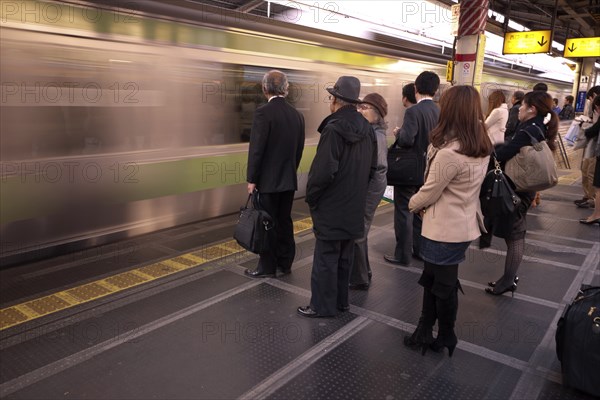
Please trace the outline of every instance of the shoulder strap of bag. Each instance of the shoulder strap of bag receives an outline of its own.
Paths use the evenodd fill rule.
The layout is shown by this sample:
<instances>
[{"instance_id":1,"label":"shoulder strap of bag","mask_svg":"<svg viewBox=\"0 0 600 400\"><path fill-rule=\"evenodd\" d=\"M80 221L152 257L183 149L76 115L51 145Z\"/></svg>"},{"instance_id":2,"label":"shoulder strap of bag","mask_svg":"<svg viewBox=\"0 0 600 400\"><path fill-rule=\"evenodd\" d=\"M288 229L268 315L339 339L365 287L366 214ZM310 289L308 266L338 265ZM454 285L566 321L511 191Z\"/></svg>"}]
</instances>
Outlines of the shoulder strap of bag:
<instances>
[{"instance_id":1,"label":"shoulder strap of bag","mask_svg":"<svg viewBox=\"0 0 600 400\"><path fill-rule=\"evenodd\" d=\"M530 137L532 145L539 143L539 140L538 140L534 137L525 129L521 129L521 131L523 131ZM535 127L539 132L544 139L545 141L545 135L539 126L533 124L529 126L531 126Z\"/></svg>"}]
</instances>

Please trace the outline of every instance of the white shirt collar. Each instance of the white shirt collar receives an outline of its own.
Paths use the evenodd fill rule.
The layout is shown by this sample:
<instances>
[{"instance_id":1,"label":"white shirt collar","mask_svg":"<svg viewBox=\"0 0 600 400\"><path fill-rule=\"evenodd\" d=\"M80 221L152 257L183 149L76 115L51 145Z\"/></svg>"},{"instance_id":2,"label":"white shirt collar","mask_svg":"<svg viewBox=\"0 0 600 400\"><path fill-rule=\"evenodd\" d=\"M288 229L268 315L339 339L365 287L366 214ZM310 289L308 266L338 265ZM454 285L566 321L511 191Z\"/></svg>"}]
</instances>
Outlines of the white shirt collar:
<instances>
[{"instance_id":1,"label":"white shirt collar","mask_svg":"<svg viewBox=\"0 0 600 400\"><path fill-rule=\"evenodd\" d=\"M282 98L285 96L279 95L274 95L276 96L272 96L268 99L269 103L273 98L282 97Z\"/></svg>"},{"instance_id":2,"label":"white shirt collar","mask_svg":"<svg viewBox=\"0 0 600 400\"><path fill-rule=\"evenodd\" d=\"M423 97L416 102L418 103L425 100L433 100L433 98L431 97L426 96L424 97Z\"/></svg>"}]
</instances>

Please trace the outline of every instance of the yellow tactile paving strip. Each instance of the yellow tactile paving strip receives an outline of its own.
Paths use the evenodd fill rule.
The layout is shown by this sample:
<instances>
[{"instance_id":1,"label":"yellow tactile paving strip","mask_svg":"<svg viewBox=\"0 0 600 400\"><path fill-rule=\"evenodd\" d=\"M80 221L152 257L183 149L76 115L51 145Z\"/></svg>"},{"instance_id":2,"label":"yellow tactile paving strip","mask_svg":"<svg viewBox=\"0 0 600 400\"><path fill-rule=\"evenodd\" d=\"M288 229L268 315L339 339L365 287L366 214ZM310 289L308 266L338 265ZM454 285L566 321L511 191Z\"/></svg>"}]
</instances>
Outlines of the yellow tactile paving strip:
<instances>
[{"instance_id":1,"label":"yellow tactile paving strip","mask_svg":"<svg viewBox=\"0 0 600 400\"><path fill-rule=\"evenodd\" d=\"M122 291L187 269L194 268L206 263L244 251L233 239L226 242L218 244L138 268L56 293L9 307L0 310L0 331L28 322L32 320ZM312 221L310 217L294 222L294 233L296 234L312 228Z\"/></svg>"}]
</instances>

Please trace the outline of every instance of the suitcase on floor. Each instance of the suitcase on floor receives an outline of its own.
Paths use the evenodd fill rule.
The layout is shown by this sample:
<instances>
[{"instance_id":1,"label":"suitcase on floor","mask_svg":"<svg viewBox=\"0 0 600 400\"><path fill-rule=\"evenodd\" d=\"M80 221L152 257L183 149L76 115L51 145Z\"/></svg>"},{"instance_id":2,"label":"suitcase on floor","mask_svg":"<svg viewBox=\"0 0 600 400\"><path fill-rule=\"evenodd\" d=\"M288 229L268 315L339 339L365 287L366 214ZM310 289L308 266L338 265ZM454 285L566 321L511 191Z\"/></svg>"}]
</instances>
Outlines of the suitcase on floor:
<instances>
[{"instance_id":1,"label":"suitcase on floor","mask_svg":"<svg viewBox=\"0 0 600 400\"><path fill-rule=\"evenodd\" d=\"M572 303L568 305L558 323L555 338L557 355L561 365L563 384L594 396L600 396L600 287L582 287L577 296Z\"/></svg>"}]
</instances>

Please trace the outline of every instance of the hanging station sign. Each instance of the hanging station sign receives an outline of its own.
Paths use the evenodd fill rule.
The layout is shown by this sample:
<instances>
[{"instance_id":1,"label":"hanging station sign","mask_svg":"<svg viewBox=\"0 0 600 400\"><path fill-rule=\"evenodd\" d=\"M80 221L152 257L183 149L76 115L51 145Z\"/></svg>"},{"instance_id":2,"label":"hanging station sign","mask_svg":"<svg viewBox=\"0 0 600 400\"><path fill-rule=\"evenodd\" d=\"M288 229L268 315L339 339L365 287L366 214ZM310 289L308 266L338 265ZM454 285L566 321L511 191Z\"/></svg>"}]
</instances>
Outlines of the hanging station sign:
<instances>
[{"instance_id":1,"label":"hanging station sign","mask_svg":"<svg viewBox=\"0 0 600 400\"><path fill-rule=\"evenodd\" d=\"M563 57L568 58L591 57L600 57L600 37L585 37L583 38L567 38L564 48L564 52Z\"/></svg>"},{"instance_id":2,"label":"hanging station sign","mask_svg":"<svg viewBox=\"0 0 600 400\"><path fill-rule=\"evenodd\" d=\"M549 53L551 46L551 30L544 30L540 31L512 32L505 32L503 50L503 54L520 54L543 53Z\"/></svg>"}]
</instances>

